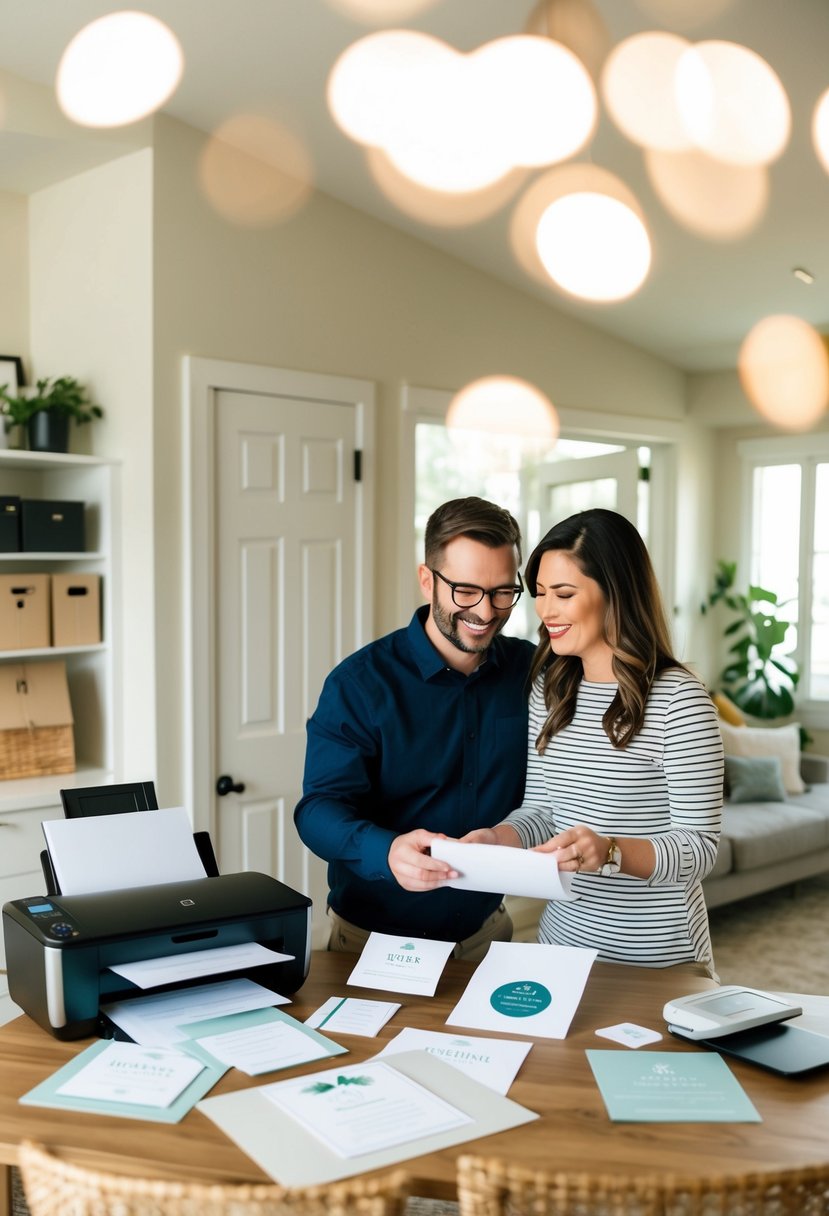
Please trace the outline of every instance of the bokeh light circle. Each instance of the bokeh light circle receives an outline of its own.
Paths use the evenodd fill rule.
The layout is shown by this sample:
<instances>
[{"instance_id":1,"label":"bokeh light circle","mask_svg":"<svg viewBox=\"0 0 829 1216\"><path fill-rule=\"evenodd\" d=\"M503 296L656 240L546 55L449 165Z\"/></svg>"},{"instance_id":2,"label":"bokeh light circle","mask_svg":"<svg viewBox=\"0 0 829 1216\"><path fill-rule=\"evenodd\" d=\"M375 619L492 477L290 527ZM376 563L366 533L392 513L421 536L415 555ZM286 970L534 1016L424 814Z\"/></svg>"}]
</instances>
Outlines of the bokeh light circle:
<instances>
[{"instance_id":1,"label":"bokeh light circle","mask_svg":"<svg viewBox=\"0 0 829 1216\"><path fill-rule=\"evenodd\" d=\"M497 434L519 435L525 444L549 451L558 439L560 427L557 411L548 397L528 381L509 375L492 375L470 382L453 397L447 410L446 425L450 431L484 431Z\"/></svg>"},{"instance_id":2,"label":"bokeh light circle","mask_svg":"<svg viewBox=\"0 0 829 1216\"><path fill-rule=\"evenodd\" d=\"M651 262L650 240L643 221L627 203L609 194L583 191L562 196L551 203L540 218L536 232L536 241L540 259L551 279L566 292L579 298L599 302L608 302L623 299L635 293L646 278Z\"/></svg>"},{"instance_id":3,"label":"bokeh light circle","mask_svg":"<svg viewBox=\"0 0 829 1216\"><path fill-rule=\"evenodd\" d=\"M744 392L759 413L769 421L783 429L794 431L804 431L815 425L825 413L829 399L829 356L824 340L810 324L799 317L788 315L773 315L764 318L753 327L742 344L738 360L738 373Z\"/></svg>"},{"instance_id":4,"label":"bokeh light circle","mask_svg":"<svg viewBox=\"0 0 829 1216\"><path fill-rule=\"evenodd\" d=\"M211 206L224 218L241 227L263 228L285 220L297 212L309 198L313 188L313 176L310 158L303 144L294 133L275 121L260 115L242 114L231 117L219 126L202 148L198 168L200 185Z\"/></svg>"},{"instance_id":5,"label":"bokeh light circle","mask_svg":"<svg viewBox=\"0 0 829 1216\"><path fill-rule=\"evenodd\" d=\"M824 169L829 173L829 88L819 99L814 109L812 124L812 137L816 153Z\"/></svg>"},{"instance_id":6,"label":"bokeh light circle","mask_svg":"<svg viewBox=\"0 0 829 1216\"><path fill-rule=\"evenodd\" d=\"M686 229L710 240L733 240L744 236L755 227L766 212L770 194L769 169L765 166L737 166L716 160L697 150L671 152L646 149L644 155L646 171L656 194L670 215Z\"/></svg>"},{"instance_id":7,"label":"bokeh light circle","mask_svg":"<svg viewBox=\"0 0 829 1216\"><path fill-rule=\"evenodd\" d=\"M682 120L677 100L675 79L677 66L688 45L687 40L671 33L654 31L631 36L617 45L607 58L602 75L602 92L609 112L622 133L642 147L664 150L680 150L690 146L690 139Z\"/></svg>"},{"instance_id":8,"label":"bokeh light circle","mask_svg":"<svg viewBox=\"0 0 829 1216\"><path fill-rule=\"evenodd\" d=\"M79 31L65 49L58 68L56 86L58 101L66 116L80 125L105 128L129 124L155 111L167 101L178 85L183 69L183 54L177 38L165 24L150 14L134 11L113 12L92 22Z\"/></svg>"},{"instance_id":9,"label":"bokeh light circle","mask_svg":"<svg viewBox=\"0 0 829 1216\"><path fill-rule=\"evenodd\" d=\"M691 46L682 55L676 67L676 96L683 123L693 144L711 156L729 163L745 165L768 164L779 157L787 145L791 128L791 111L787 95L778 76L766 61L747 47L726 41L705 41Z\"/></svg>"}]
</instances>

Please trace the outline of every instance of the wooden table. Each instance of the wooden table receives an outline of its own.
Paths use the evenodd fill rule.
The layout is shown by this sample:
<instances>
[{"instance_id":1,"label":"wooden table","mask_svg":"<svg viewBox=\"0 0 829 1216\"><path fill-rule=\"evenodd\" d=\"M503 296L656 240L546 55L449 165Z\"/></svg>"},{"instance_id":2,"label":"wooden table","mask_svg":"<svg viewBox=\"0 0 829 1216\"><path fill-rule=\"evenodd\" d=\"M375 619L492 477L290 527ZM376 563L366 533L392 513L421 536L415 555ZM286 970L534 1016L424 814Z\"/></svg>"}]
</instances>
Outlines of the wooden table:
<instances>
[{"instance_id":1,"label":"wooden table","mask_svg":"<svg viewBox=\"0 0 829 1216\"><path fill-rule=\"evenodd\" d=\"M529 1125L405 1162L419 1195L454 1198L456 1157L468 1151L507 1157L532 1167L631 1174L650 1171L699 1174L779 1167L825 1161L829 1152L829 1071L790 1081L734 1059L727 1062L764 1119L758 1124L627 1124L610 1121L584 1054L587 1047L627 1050L595 1036L595 1030L622 1021L633 1021L664 1032L664 1040L648 1050L689 1051L701 1050L667 1034L661 1012L666 999L713 986L690 968L649 969L595 964L565 1040L536 1040L508 1095L542 1116ZM0 1170L16 1162L19 1141L30 1137L81 1164L115 1172L222 1182L266 1180L261 1170L196 1109L175 1126L21 1106L17 1100L90 1042L61 1043L24 1016L0 1028ZM403 1006L375 1039L339 1035L355 1063L367 1058L404 1026L455 1031L444 1023L474 970L473 964L449 960L434 998L391 995ZM345 986L356 956L315 952L308 980L286 1010L301 1020L334 994L384 999L384 993ZM211 1092L215 1094L331 1066L326 1060L253 1079L232 1069Z\"/></svg>"}]
</instances>

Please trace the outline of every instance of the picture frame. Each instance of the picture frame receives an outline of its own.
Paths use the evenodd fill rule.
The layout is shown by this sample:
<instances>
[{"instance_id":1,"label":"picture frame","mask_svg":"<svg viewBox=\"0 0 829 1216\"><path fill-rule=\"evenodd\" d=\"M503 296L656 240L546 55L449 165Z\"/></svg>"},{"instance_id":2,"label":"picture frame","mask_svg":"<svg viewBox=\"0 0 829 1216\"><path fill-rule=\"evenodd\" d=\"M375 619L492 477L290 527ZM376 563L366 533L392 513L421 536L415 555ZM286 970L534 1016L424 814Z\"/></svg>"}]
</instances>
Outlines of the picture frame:
<instances>
[{"instance_id":1,"label":"picture frame","mask_svg":"<svg viewBox=\"0 0 829 1216\"><path fill-rule=\"evenodd\" d=\"M17 395L20 388L26 384L22 360L21 356L7 355L0 355L0 385L7 385L9 394L13 396Z\"/></svg>"}]
</instances>

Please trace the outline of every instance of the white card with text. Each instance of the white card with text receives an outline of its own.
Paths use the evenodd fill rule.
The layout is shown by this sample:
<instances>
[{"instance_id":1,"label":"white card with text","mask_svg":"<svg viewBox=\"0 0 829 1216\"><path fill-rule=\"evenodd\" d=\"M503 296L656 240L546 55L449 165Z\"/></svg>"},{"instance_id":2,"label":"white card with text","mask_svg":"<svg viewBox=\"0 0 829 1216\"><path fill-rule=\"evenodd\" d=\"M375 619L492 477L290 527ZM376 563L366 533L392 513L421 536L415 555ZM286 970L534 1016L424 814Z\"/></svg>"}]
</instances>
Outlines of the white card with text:
<instances>
[{"instance_id":1,"label":"white card with text","mask_svg":"<svg viewBox=\"0 0 829 1216\"><path fill-rule=\"evenodd\" d=\"M361 954L358 962L347 981L351 985L421 995L432 996L455 943L411 937L372 933Z\"/></svg>"}]
</instances>

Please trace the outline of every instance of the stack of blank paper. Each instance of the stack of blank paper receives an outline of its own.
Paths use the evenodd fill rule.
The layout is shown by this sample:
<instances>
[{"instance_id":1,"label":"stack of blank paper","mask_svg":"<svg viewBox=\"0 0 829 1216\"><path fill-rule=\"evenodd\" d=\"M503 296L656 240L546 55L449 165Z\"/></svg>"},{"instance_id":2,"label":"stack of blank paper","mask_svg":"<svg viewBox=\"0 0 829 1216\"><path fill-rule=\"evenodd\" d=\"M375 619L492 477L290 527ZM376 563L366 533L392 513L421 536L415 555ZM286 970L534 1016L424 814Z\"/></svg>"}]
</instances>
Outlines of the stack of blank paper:
<instances>
[{"instance_id":1,"label":"stack of blank paper","mask_svg":"<svg viewBox=\"0 0 829 1216\"><path fill-rule=\"evenodd\" d=\"M62 895L74 895L151 885L206 877L206 872L195 845L191 823L184 808L167 809L44 821L42 825L56 878Z\"/></svg>"}]
</instances>

